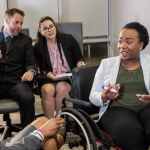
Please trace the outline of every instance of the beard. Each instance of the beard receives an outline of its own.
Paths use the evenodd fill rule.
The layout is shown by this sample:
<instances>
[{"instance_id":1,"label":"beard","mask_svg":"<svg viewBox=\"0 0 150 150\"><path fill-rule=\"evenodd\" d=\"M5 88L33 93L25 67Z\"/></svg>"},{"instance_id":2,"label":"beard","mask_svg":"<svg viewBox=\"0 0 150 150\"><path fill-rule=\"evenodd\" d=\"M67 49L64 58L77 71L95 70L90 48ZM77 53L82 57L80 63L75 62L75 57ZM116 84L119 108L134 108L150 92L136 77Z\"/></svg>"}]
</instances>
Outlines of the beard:
<instances>
[{"instance_id":1,"label":"beard","mask_svg":"<svg viewBox=\"0 0 150 150\"><path fill-rule=\"evenodd\" d=\"M13 28L12 28L10 24L10 23L9 21L7 28L10 35L17 36L19 34L20 30L18 29L19 32L15 32L15 30L18 30Z\"/></svg>"},{"instance_id":2,"label":"beard","mask_svg":"<svg viewBox=\"0 0 150 150\"><path fill-rule=\"evenodd\" d=\"M14 33L14 29L9 26L8 31L10 34L11 35L15 36Z\"/></svg>"},{"instance_id":3,"label":"beard","mask_svg":"<svg viewBox=\"0 0 150 150\"><path fill-rule=\"evenodd\" d=\"M10 34L11 35L16 36L20 33L19 32L15 32L16 29L14 29L9 26L8 25L8 30Z\"/></svg>"}]
</instances>

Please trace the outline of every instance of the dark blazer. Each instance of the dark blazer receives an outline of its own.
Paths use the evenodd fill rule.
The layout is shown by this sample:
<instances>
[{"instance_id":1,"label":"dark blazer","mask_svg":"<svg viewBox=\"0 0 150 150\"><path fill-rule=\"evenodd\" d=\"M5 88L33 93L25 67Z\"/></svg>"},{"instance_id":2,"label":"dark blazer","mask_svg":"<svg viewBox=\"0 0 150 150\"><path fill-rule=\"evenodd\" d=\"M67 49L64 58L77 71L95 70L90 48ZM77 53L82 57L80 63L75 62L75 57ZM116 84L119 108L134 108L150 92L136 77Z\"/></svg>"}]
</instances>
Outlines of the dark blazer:
<instances>
[{"instance_id":1,"label":"dark blazer","mask_svg":"<svg viewBox=\"0 0 150 150\"><path fill-rule=\"evenodd\" d=\"M69 66L71 70L75 67L76 67L78 62L80 61L84 61L83 56L82 56L80 48L78 43L72 35L68 34L63 34L61 38L61 43L63 51ZM35 56L41 72L45 72L45 70L47 74L49 71L53 72L53 69L51 63L47 46L47 42L45 38L44 44L42 49L40 48L41 46L38 41L35 45L34 48L34 50ZM44 55L44 59L43 56L43 54ZM43 53L44 51L44 54Z\"/></svg>"},{"instance_id":2,"label":"dark blazer","mask_svg":"<svg viewBox=\"0 0 150 150\"><path fill-rule=\"evenodd\" d=\"M32 69L36 72L37 72L37 66L34 54L34 52L32 44L32 39L26 35L19 33L18 36L14 36L10 44L10 46L8 52L6 52L6 44L4 38L3 32L1 30L0 35L0 44L1 48L0 48L2 53L2 57L0 60L0 80L5 78L6 79L10 81L10 82L17 83L21 82L21 78L24 73L29 70Z\"/></svg>"}]
</instances>

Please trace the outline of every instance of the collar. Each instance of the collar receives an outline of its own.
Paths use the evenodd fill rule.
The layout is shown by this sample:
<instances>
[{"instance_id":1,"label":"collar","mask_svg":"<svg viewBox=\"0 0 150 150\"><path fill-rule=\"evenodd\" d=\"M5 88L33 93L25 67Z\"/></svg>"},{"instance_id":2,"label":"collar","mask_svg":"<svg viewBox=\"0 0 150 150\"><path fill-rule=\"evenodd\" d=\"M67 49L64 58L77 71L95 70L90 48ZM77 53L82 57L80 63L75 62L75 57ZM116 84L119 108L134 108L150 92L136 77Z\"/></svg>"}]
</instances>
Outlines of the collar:
<instances>
[{"instance_id":1,"label":"collar","mask_svg":"<svg viewBox=\"0 0 150 150\"><path fill-rule=\"evenodd\" d=\"M6 34L3 30L3 33L5 41L6 43L6 37L11 36L12 40L13 38L15 36L11 35Z\"/></svg>"}]
</instances>

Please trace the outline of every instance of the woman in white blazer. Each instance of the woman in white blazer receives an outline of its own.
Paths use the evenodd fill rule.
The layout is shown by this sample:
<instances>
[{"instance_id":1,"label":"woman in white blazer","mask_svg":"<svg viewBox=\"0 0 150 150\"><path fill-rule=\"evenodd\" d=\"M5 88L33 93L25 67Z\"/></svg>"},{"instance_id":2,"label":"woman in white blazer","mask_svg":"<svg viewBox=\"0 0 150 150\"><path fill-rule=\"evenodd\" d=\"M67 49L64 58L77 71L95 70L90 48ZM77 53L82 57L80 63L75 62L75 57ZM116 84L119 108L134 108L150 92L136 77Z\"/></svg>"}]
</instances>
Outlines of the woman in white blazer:
<instances>
[{"instance_id":1,"label":"woman in white blazer","mask_svg":"<svg viewBox=\"0 0 150 150\"><path fill-rule=\"evenodd\" d=\"M116 57L109 58L102 60L101 64L96 73L90 95L90 99L91 103L95 105L100 107L99 116L99 120L97 124L107 133L111 136L115 144L124 150L147 150L150 144L150 81L150 55L146 54L140 54L140 51L144 49L148 44L149 40L149 36L147 30L144 26L137 22L133 22L124 26L119 35L118 48L120 55ZM117 92L110 91L113 87ZM106 89L102 89L102 86L108 87Z\"/></svg>"}]
</instances>

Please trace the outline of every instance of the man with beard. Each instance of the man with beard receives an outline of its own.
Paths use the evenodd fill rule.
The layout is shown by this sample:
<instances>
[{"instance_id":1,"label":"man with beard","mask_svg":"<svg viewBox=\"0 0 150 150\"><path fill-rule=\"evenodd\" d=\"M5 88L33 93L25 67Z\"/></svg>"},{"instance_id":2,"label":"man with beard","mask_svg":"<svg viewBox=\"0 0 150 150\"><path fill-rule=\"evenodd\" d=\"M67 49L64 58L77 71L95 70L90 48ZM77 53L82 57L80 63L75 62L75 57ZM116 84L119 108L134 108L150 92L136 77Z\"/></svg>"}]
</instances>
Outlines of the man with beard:
<instances>
[{"instance_id":1,"label":"man with beard","mask_svg":"<svg viewBox=\"0 0 150 150\"><path fill-rule=\"evenodd\" d=\"M37 71L37 66L32 45L32 39L24 34L20 33L20 31L22 27L24 16L24 12L18 9L14 8L6 10L5 14L4 19L5 26L1 28L0 37L0 99L5 98L10 98L18 102L20 108L21 120L22 128L23 128L29 124L34 120L34 96L32 90L32 81Z\"/></svg>"}]
</instances>

